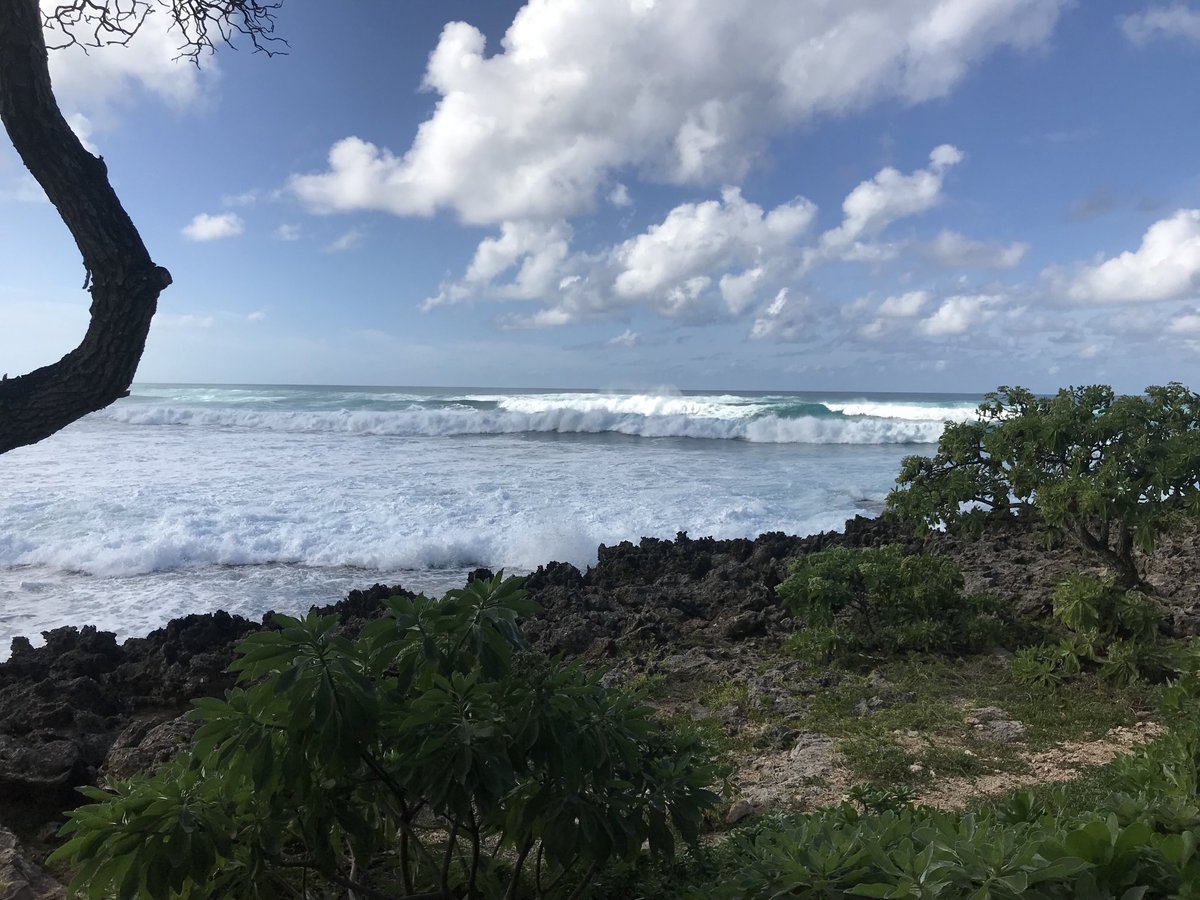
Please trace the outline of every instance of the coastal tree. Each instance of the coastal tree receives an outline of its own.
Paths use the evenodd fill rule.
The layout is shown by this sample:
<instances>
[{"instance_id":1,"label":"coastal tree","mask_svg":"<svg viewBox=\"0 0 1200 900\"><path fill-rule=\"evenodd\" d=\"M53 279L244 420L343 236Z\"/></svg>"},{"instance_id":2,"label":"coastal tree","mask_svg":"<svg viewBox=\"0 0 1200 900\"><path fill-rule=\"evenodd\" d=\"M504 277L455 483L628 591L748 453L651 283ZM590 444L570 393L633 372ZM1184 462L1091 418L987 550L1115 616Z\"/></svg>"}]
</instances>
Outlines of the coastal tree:
<instances>
[{"instance_id":1,"label":"coastal tree","mask_svg":"<svg viewBox=\"0 0 1200 900\"><path fill-rule=\"evenodd\" d=\"M273 17L283 0L61 0L40 5L39 0L4 0L0 5L0 117L13 146L68 228L82 256L85 289L91 291L90 323L81 343L58 361L18 377L0 379L0 453L44 439L74 421L127 395L142 354L159 296L172 282L168 270L156 264L110 183L105 162L88 151L65 120L52 89L47 51L71 45L96 46L128 43L150 15L169 15L180 42L180 57L193 60L240 35L268 54L277 47Z\"/></svg>"},{"instance_id":2,"label":"coastal tree","mask_svg":"<svg viewBox=\"0 0 1200 900\"><path fill-rule=\"evenodd\" d=\"M1142 582L1133 551L1152 552L1161 533L1181 514L1200 514L1200 396L1178 383L1148 387L1143 395L1119 396L1107 385L1065 388L1046 398L1019 387L1002 387L986 396L975 421L947 424L934 457L907 456L888 503L889 511L923 528L979 526L989 513L1038 520L1068 536L1097 561L1112 571L1121 587L1135 587Z\"/></svg>"}]
</instances>

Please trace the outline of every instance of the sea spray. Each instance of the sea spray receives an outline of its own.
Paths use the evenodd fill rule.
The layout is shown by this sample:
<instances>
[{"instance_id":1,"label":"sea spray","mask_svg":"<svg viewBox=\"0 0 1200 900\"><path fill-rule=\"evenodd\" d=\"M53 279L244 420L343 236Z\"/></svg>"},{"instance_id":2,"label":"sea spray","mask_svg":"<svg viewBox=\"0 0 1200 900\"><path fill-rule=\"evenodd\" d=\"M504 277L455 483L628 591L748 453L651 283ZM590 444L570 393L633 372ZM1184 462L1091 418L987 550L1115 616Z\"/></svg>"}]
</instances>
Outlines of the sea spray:
<instances>
[{"instance_id":1,"label":"sea spray","mask_svg":"<svg viewBox=\"0 0 1200 900\"><path fill-rule=\"evenodd\" d=\"M268 609L296 611L380 580L440 593L480 565L523 572L556 558L584 568L595 560L596 546L649 536L751 537L766 531L805 533L836 528L854 514L878 514L904 454L927 451L947 420L972 415L970 398L710 393L704 394L201 386L136 386L132 396L40 444L7 454L0 489L0 655L12 637L85 620L130 636L179 615L222 608L255 617Z\"/></svg>"}]
</instances>

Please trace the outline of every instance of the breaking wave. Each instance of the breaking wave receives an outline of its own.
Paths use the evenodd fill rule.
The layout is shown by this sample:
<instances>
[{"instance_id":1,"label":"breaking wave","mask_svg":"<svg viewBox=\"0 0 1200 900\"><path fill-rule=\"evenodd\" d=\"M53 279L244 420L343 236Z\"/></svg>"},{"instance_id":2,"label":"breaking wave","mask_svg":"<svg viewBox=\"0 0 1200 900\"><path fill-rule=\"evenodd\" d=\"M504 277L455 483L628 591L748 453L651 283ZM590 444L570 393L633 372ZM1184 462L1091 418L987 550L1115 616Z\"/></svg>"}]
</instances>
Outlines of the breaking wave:
<instances>
[{"instance_id":1,"label":"breaking wave","mask_svg":"<svg viewBox=\"0 0 1200 900\"><path fill-rule=\"evenodd\" d=\"M786 396L773 397L547 393L524 395L421 398L408 394L343 394L335 409L325 399L318 408L295 401L276 403L274 398L257 403L213 397L163 404L148 396L139 402L117 404L94 417L135 426L177 426L281 432L420 437L507 434L617 434L646 438L683 438L744 441L754 443L850 444L901 444L937 442L945 421L966 421L974 415L974 403L965 402L952 405L878 401L815 401Z\"/></svg>"}]
</instances>

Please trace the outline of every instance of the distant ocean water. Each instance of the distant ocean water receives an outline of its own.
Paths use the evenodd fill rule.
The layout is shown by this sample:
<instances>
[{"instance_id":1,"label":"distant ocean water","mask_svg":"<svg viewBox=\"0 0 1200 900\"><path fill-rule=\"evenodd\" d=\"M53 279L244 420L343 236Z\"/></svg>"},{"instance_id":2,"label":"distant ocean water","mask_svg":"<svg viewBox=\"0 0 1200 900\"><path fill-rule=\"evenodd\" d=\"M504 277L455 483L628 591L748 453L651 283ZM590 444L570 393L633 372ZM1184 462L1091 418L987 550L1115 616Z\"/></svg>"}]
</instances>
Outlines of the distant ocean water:
<instances>
[{"instance_id":1,"label":"distant ocean water","mask_svg":"<svg viewBox=\"0 0 1200 900\"><path fill-rule=\"evenodd\" d=\"M749 537L774 529L801 534L836 528L854 514L878 514L904 455L932 450L946 420L969 420L980 398L969 395L786 393L615 392L144 384L114 406L88 417L45 442L0 456L0 660L7 656L10 639L66 624L91 623L125 636L141 635L178 615L222 609L256 618L269 609L296 612L380 580L440 594L478 566L525 571L556 558L583 567L595 561L596 546L648 536Z\"/></svg>"}]
</instances>

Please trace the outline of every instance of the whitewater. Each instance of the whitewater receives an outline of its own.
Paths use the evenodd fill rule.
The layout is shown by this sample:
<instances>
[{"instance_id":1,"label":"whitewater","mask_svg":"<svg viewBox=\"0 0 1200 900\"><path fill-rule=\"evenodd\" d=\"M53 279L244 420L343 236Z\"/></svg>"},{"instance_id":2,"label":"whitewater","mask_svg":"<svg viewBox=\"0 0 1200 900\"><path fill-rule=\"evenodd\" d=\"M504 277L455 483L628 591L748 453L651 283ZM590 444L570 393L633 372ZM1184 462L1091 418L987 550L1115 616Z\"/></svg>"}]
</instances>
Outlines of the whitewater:
<instances>
[{"instance_id":1,"label":"whitewater","mask_svg":"<svg viewBox=\"0 0 1200 900\"><path fill-rule=\"evenodd\" d=\"M879 513L904 455L930 452L946 422L972 419L979 397L964 395L531 391L466 389L176 385L135 385L131 396L42 442L0 457L0 658L7 657L10 640L69 624L93 624L124 637L144 634L175 616L221 609L258 619L267 610L298 612L379 581L437 594L458 584L478 565L520 573L555 559L585 567L595 561L598 545L655 536L752 537L770 530L802 534L840 528L848 517Z\"/></svg>"}]
</instances>

